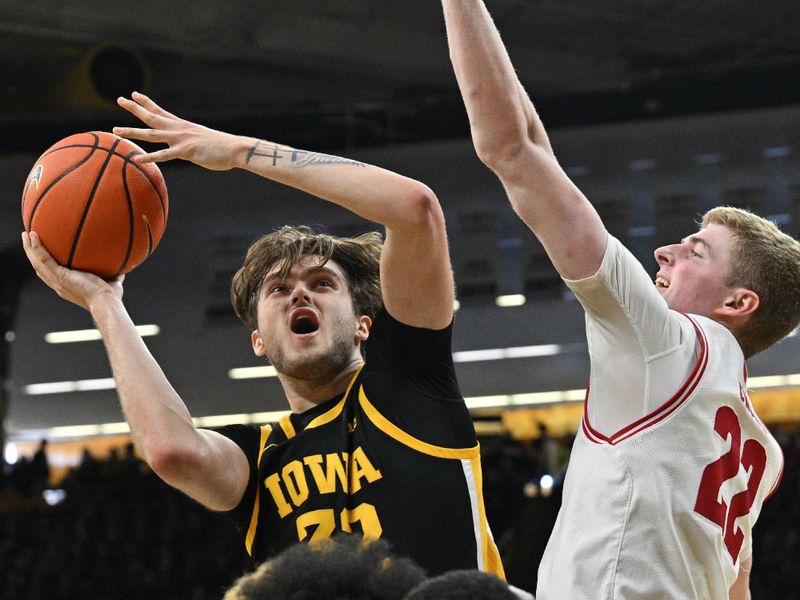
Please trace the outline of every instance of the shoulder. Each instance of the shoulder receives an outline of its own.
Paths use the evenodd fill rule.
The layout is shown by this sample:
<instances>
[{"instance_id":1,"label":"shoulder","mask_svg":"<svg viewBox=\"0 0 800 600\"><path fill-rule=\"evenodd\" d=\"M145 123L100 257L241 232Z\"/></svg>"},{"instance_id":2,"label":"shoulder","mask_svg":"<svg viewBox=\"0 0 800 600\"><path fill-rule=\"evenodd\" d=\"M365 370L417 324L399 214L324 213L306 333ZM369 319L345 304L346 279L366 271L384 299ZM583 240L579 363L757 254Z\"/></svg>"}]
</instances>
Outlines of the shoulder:
<instances>
[{"instance_id":1,"label":"shoulder","mask_svg":"<svg viewBox=\"0 0 800 600\"><path fill-rule=\"evenodd\" d=\"M384 308L375 316L370 332L370 335L365 345L368 365L373 362L377 354L395 354L402 358L408 358L414 362L421 354L426 355L428 359L438 355L449 357L452 334L452 321L447 327L437 330L412 326L399 321Z\"/></svg>"},{"instance_id":2,"label":"shoulder","mask_svg":"<svg viewBox=\"0 0 800 600\"><path fill-rule=\"evenodd\" d=\"M724 325L708 317L692 314L675 313L690 323L700 338L702 342L709 343L722 347L731 353L734 358L739 358L744 363L744 356L741 347L732 332Z\"/></svg>"},{"instance_id":3,"label":"shoulder","mask_svg":"<svg viewBox=\"0 0 800 600\"><path fill-rule=\"evenodd\" d=\"M273 428L271 424L266 425L246 424L233 424L213 429L218 433L230 439L240 447L248 456L259 451L263 436L268 436Z\"/></svg>"},{"instance_id":4,"label":"shoulder","mask_svg":"<svg viewBox=\"0 0 800 600\"><path fill-rule=\"evenodd\" d=\"M618 239L609 234L605 253L597 272L585 278L573 280L564 279L565 284L572 290L587 309L595 309L602 311L608 303L625 305L645 303L666 311L666 303L657 291L649 274L638 260Z\"/></svg>"},{"instance_id":5,"label":"shoulder","mask_svg":"<svg viewBox=\"0 0 800 600\"><path fill-rule=\"evenodd\" d=\"M449 332L452 327L452 319L449 325L441 329L432 329L421 327L416 327L405 323L395 318L384 306L375 316L371 330L399 332L404 332L410 335L423 335L427 334L438 335Z\"/></svg>"}]
</instances>

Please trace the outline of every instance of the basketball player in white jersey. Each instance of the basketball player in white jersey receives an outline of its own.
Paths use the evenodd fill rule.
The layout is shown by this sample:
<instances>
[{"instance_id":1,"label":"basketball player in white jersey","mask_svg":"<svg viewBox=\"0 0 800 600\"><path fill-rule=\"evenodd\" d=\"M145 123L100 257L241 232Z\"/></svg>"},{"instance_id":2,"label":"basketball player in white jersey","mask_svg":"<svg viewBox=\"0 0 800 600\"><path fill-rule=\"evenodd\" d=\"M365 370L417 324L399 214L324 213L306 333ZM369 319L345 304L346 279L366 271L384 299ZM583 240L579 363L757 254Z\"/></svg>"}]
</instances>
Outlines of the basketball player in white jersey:
<instances>
[{"instance_id":1,"label":"basketball player in white jersey","mask_svg":"<svg viewBox=\"0 0 800 600\"><path fill-rule=\"evenodd\" d=\"M781 450L756 414L747 396L745 359L782 339L800 322L800 244L760 217L734 208L716 208L705 215L700 231L675 244L655 250L659 271L654 283L629 251L608 234L596 211L559 166L539 117L519 81L487 9L480 0L443 0L451 57L470 120L473 140L480 158L499 176L513 207L546 248L552 262L584 307L591 364L591 380L581 426L576 438L565 483L563 504L539 570L537 600L624 599L706 599L749 598L749 573L752 562L752 528L764 500L777 486L782 468Z\"/></svg>"}]
</instances>

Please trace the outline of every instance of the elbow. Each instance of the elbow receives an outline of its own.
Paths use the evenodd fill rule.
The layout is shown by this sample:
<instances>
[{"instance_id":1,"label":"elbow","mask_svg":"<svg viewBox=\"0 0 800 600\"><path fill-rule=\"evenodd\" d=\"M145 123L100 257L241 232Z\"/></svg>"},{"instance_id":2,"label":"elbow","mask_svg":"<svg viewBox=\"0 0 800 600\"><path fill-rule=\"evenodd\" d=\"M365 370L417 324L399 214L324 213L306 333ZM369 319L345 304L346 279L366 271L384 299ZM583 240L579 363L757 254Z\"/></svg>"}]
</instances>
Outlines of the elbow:
<instances>
[{"instance_id":1,"label":"elbow","mask_svg":"<svg viewBox=\"0 0 800 600\"><path fill-rule=\"evenodd\" d=\"M509 165L513 165L527 145L527 139L509 132L508 134L487 136L473 136L476 153L481 162L494 172L500 174L507 170Z\"/></svg>"},{"instance_id":2,"label":"elbow","mask_svg":"<svg viewBox=\"0 0 800 600\"><path fill-rule=\"evenodd\" d=\"M167 442L168 443L159 444L142 451L145 460L152 470L163 480L171 485L176 486L185 478L187 473L194 473L198 467L198 455L179 445Z\"/></svg>"},{"instance_id":3,"label":"elbow","mask_svg":"<svg viewBox=\"0 0 800 600\"><path fill-rule=\"evenodd\" d=\"M442 210L437 197L433 191L423 184L417 183L412 192L407 195L406 200L403 207L402 214L404 221L404 227L411 229L419 230L440 224L444 228L444 219Z\"/></svg>"}]
</instances>

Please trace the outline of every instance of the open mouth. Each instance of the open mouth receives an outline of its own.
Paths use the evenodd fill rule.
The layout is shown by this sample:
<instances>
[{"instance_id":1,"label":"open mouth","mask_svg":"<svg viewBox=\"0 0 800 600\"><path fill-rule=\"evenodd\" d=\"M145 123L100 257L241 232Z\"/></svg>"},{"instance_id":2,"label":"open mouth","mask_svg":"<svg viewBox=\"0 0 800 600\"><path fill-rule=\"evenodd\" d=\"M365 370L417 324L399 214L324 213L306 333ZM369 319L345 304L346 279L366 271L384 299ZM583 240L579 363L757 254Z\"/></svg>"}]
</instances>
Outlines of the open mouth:
<instances>
[{"instance_id":1,"label":"open mouth","mask_svg":"<svg viewBox=\"0 0 800 600\"><path fill-rule=\"evenodd\" d=\"M299 308L292 313L290 321L290 328L293 333L301 335L316 332L319 328L319 323L317 315L312 309L306 308Z\"/></svg>"}]
</instances>

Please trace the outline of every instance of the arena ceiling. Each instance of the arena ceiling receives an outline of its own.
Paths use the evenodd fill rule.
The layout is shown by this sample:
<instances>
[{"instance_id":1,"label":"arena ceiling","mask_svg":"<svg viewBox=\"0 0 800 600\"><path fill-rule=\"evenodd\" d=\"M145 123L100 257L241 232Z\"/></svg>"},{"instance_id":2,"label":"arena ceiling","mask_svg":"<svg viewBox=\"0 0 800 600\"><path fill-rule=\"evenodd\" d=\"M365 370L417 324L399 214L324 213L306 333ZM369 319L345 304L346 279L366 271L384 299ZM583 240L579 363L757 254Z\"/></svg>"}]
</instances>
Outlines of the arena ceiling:
<instances>
[{"instance_id":1,"label":"arena ceiling","mask_svg":"<svg viewBox=\"0 0 800 600\"><path fill-rule=\"evenodd\" d=\"M440 3L434 0L325 0L321 2L210 0L188 3L151 1L129 2L103 0L10 2L0 2L0 72L3 84L0 94L0 150L39 149L63 133L117 123L122 117L111 100L137 86L175 112L216 125L284 139L338 147L463 136L467 126L448 59ZM567 125L794 103L800 100L800 3L790 0L636 0L489 0L489 5L523 81L539 105L547 108L549 126Z\"/></svg>"}]
</instances>

